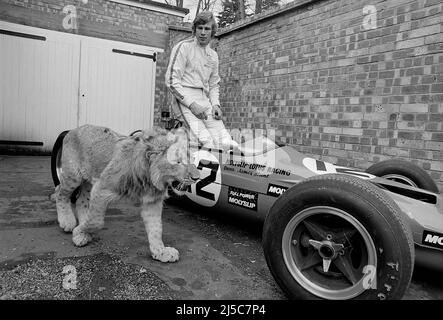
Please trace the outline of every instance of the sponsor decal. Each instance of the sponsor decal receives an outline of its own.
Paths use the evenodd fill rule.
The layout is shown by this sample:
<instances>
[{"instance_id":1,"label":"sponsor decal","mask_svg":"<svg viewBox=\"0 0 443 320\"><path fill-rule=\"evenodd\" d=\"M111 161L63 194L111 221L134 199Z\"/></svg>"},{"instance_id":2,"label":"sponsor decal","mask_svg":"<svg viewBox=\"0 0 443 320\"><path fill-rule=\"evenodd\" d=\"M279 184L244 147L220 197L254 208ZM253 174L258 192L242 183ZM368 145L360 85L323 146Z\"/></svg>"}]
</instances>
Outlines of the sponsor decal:
<instances>
[{"instance_id":1,"label":"sponsor decal","mask_svg":"<svg viewBox=\"0 0 443 320\"><path fill-rule=\"evenodd\" d=\"M268 187L267 191L267 195L272 195L270 196L278 197L284 193L288 188L288 187L273 184L269 184Z\"/></svg>"},{"instance_id":2,"label":"sponsor decal","mask_svg":"<svg viewBox=\"0 0 443 320\"><path fill-rule=\"evenodd\" d=\"M242 161L231 160L230 159L224 167L225 170L232 171L236 168L239 173L243 173L255 176L269 176L270 174L274 174L286 176L290 176L292 172L288 169L283 169L267 166L262 164L250 163ZM229 168L229 166L234 168Z\"/></svg>"},{"instance_id":3,"label":"sponsor decal","mask_svg":"<svg viewBox=\"0 0 443 320\"><path fill-rule=\"evenodd\" d=\"M425 230L424 229L422 240L422 244L438 248L443 249L443 234L438 233Z\"/></svg>"},{"instance_id":4,"label":"sponsor decal","mask_svg":"<svg viewBox=\"0 0 443 320\"><path fill-rule=\"evenodd\" d=\"M235 205L252 210L257 211L258 193L238 188L230 187L229 186L228 193L228 203Z\"/></svg>"}]
</instances>

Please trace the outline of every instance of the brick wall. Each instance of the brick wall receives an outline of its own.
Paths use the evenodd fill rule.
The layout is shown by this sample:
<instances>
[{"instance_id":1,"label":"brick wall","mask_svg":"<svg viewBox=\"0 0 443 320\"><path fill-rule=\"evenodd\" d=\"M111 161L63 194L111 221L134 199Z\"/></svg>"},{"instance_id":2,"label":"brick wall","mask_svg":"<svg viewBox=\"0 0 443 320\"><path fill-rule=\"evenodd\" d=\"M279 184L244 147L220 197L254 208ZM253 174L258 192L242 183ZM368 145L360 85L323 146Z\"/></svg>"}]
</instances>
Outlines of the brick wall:
<instances>
[{"instance_id":1,"label":"brick wall","mask_svg":"<svg viewBox=\"0 0 443 320\"><path fill-rule=\"evenodd\" d=\"M179 16L113 2L105 0L88 0L87 5L78 0L0 0L0 20L25 25L76 34L155 47L168 50L169 46L169 26L180 24L183 18ZM168 55L161 52L158 56L156 74L155 105L155 123L160 118L159 109L164 103L166 88L164 84L164 79ZM63 8L68 5L75 5L77 14L77 29L64 29L63 20L67 14L63 12ZM188 9L180 9L168 5L147 0L134 0L133 3L145 3L155 6L163 7L172 10L178 10L186 13Z\"/></svg>"},{"instance_id":2,"label":"brick wall","mask_svg":"<svg viewBox=\"0 0 443 320\"><path fill-rule=\"evenodd\" d=\"M168 26L182 21L181 17L146 9L104 0L90 0L85 4L79 0L2 0L0 4L0 20L58 31L112 40L164 48L168 43ZM65 29L63 25L63 19L68 15L62 10L69 5L73 5L76 9L78 25L78 29ZM140 1L133 1L133 3L146 3L161 7L167 6L171 9L185 11L186 10L146 0Z\"/></svg>"},{"instance_id":3,"label":"brick wall","mask_svg":"<svg viewBox=\"0 0 443 320\"><path fill-rule=\"evenodd\" d=\"M326 0L314 1L302 0L219 31L218 53L220 58L221 98L227 126L231 128L273 128L280 140L295 145L299 151L337 164L365 169L375 162L391 158L402 158L415 163L427 170L443 192L443 6L442 0L353 0ZM377 10L376 29L365 30L363 7L373 5Z\"/></svg>"}]
</instances>

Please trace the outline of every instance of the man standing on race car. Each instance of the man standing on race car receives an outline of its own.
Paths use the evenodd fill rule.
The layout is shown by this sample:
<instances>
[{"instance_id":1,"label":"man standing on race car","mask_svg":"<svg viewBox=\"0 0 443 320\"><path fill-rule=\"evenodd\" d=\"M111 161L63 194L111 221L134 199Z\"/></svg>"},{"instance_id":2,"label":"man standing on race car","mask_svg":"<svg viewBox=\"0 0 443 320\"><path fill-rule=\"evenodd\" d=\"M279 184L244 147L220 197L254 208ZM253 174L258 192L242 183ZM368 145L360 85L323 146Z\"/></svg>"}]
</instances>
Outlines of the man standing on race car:
<instances>
[{"instance_id":1,"label":"man standing on race car","mask_svg":"<svg viewBox=\"0 0 443 320\"><path fill-rule=\"evenodd\" d=\"M223 124L219 98L219 85L220 79L218 71L218 54L208 46L217 29L217 24L212 12L204 11L197 14L192 26L193 37L179 42L172 50L165 78L167 86L174 96L174 101L172 107L174 115L187 126L203 146L210 148L220 148L227 149L238 148L238 144L233 140Z\"/></svg>"}]
</instances>

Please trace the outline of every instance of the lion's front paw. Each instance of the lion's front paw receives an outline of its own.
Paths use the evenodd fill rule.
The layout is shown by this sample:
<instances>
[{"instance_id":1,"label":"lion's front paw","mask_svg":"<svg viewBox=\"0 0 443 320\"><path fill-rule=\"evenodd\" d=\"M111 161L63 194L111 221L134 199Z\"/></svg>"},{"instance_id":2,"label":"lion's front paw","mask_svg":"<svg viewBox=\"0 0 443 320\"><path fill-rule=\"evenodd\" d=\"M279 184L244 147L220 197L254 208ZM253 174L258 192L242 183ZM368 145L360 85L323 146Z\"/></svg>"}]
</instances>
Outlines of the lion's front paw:
<instances>
[{"instance_id":1,"label":"lion's front paw","mask_svg":"<svg viewBox=\"0 0 443 320\"><path fill-rule=\"evenodd\" d=\"M66 232L72 232L75 227L76 227L77 223L75 216L71 215L65 215L59 217L58 220L60 228L61 228Z\"/></svg>"},{"instance_id":2,"label":"lion's front paw","mask_svg":"<svg viewBox=\"0 0 443 320\"><path fill-rule=\"evenodd\" d=\"M73 238L72 238L75 245L80 247L85 245L92 240L92 238L90 234L80 231L78 227L73 230Z\"/></svg>"},{"instance_id":3,"label":"lion's front paw","mask_svg":"<svg viewBox=\"0 0 443 320\"><path fill-rule=\"evenodd\" d=\"M156 260L158 260L162 262L174 262L179 260L179 251L172 247L165 247L161 250L154 250L157 252L153 253L152 252L152 257Z\"/></svg>"}]
</instances>

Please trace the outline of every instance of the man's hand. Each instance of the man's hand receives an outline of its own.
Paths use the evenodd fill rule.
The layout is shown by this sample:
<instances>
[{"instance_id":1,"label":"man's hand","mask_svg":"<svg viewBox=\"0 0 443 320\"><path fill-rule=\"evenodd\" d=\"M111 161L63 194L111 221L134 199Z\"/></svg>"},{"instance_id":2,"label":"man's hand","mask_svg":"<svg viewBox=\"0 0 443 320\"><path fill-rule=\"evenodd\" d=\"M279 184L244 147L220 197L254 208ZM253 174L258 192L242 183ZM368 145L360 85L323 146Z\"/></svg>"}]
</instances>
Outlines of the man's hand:
<instances>
[{"instance_id":1,"label":"man's hand","mask_svg":"<svg viewBox=\"0 0 443 320\"><path fill-rule=\"evenodd\" d=\"M214 105L212 108L212 114L214 119L217 120L221 120L222 118L222 113L221 109L219 105Z\"/></svg>"},{"instance_id":2,"label":"man's hand","mask_svg":"<svg viewBox=\"0 0 443 320\"><path fill-rule=\"evenodd\" d=\"M193 102L189 107L192 113L198 118L202 120L207 120L207 116L205 112L206 110L204 107L199 104L195 102Z\"/></svg>"}]
</instances>

